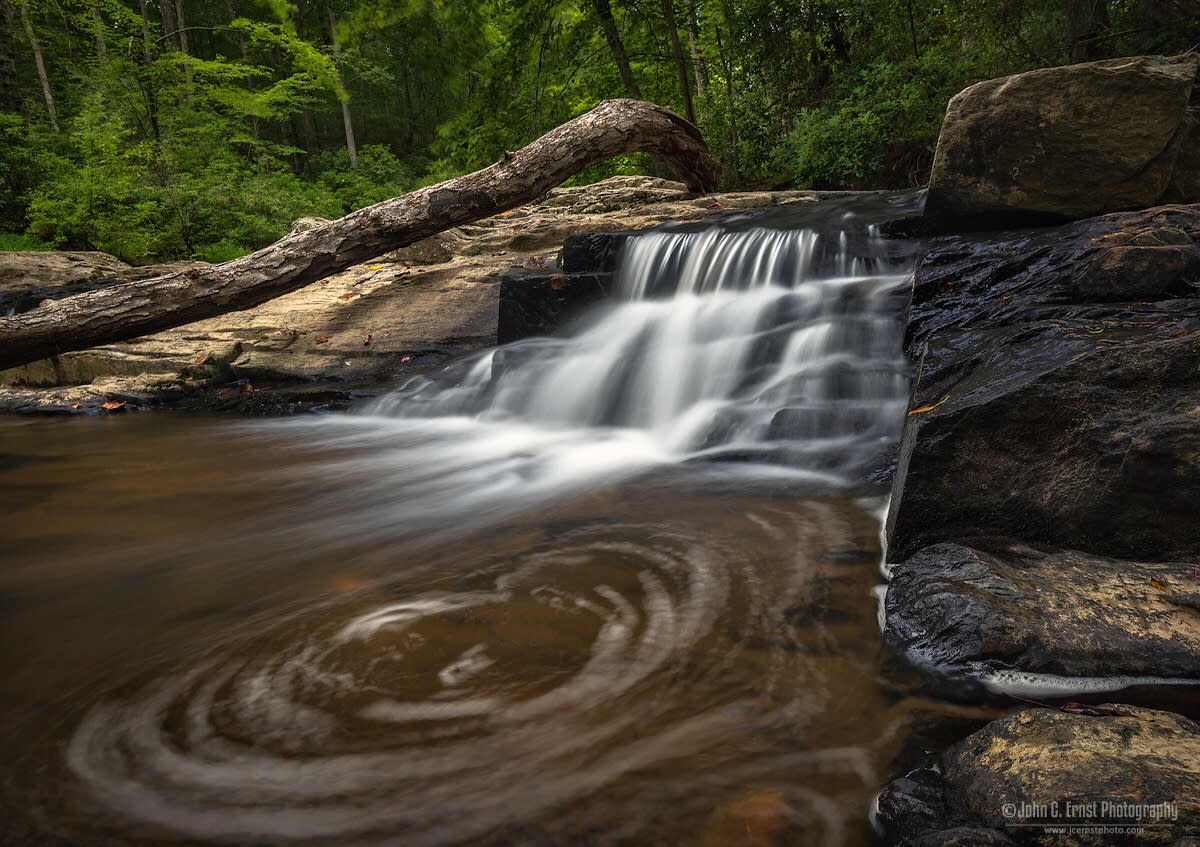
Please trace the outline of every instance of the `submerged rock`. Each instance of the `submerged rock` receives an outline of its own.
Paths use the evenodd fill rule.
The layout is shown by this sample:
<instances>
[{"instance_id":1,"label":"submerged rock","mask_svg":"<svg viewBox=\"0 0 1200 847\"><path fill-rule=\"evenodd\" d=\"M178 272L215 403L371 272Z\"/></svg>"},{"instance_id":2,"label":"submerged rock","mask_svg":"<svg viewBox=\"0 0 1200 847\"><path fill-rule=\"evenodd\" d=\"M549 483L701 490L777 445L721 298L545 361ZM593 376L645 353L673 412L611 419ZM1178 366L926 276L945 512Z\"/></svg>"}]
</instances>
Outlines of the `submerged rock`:
<instances>
[{"instance_id":1,"label":"submerged rock","mask_svg":"<svg viewBox=\"0 0 1200 847\"><path fill-rule=\"evenodd\" d=\"M931 546L893 567L885 601L884 641L915 664L958 687L1039 698L1115 690L1134 684L1186 682L1200 687L1200 567L1194 561L1179 563L1130 562L1065 550L1041 549L995 541L989 550L948 543Z\"/></svg>"},{"instance_id":2,"label":"submerged rock","mask_svg":"<svg viewBox=\"0 0 1200 847\"><path fill-rule=\"evenodd\" d=\"M1078 219L1113 211L1143 208L1163 202L1200 202L1200 172L1197 168L1197 72L1200 55L1172 57L1140 56L1043 69L977 83L951 99L939 138L930 180L926 215L950 222L965 217L1015 220Z\"/></svg>"},{"instance_id":3,"label":"submerged rock","mask_svg":"<svg viewBox=\"0 0 1200 847\"><path fill-rule=\"evenodd\" d=\"M1033 708L996 720L940 755L937 767L895 781L881 794L878 818L893 842L909 847L958 844L1085 845L1191 845L1200 833L1200 724L1176 714L1107 703L1084 713Z\"/></svg>"}]
</instances>

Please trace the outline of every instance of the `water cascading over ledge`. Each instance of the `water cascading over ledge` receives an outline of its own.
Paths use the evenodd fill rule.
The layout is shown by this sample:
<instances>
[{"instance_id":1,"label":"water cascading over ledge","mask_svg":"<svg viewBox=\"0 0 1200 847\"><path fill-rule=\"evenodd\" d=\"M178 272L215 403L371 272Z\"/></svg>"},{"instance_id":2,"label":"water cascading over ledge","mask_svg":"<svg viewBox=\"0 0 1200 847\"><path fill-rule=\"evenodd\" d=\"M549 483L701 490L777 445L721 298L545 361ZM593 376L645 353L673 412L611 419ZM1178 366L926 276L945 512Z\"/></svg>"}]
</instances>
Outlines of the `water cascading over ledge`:
<instances>
[{"instance_id":1,"label":"water cascading over ledge","mask_svg":"<svg viewBox=\"0 0 1200 847\"><path fill-rule=\"evenodd\" d=\"M590 235L568 241L563 254L572 274L542 274L537 283L553 293L583 288L590 311L556 336L529 338L497 348L429 378L416 379L380 405L387 413L407 417L472 416L484 421L518 421L554 429L631 430L643 433L667 458L750 458L842 477L852 476L897 440L908 390L908 366L901 353L910 255L879 235L877 227L849 223L835 231L761 226L678 227L640 234ZM512 313L512 298L502 294L501 314ZM529 281L507 281L508 291ZM580 267L591 259L599 268Z\"/></svg>"}]
</instances>

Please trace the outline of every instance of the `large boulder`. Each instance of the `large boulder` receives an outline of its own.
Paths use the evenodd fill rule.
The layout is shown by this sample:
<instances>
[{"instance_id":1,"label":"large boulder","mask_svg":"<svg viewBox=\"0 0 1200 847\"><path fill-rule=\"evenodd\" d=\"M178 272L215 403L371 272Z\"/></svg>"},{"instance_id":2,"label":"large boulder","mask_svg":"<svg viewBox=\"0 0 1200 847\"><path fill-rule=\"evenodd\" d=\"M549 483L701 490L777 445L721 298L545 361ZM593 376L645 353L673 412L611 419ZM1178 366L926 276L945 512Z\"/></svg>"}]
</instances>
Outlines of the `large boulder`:
<instances>
[{"instance_id":1,"label":"large boulder","mask_svg":"<svg viewBox=\"0 0 1200 847\"><path fill-rule=\"evenodd\" d=\"M1105 703L1091 708L1073 707L1069 710L1028 709L994 721L940 755L934 767L923 768L893 782L880 796L879 820L896 842L909 847L956 844L969 845L1166 845L1189 847L1200 837L1200 724L1174 713Z\"/></svg>"},{"instance_id":2,"label":"large boulder","mask_svg":"<svg viewBox=\"0 0 1200 847\"><path fill-rule=\"evenodd\" d=\"M933 162L926 212L931 218L960 222L963 217L1006 220L1077 219L1113 211L1145 208L1163 202L1200 202L1200 91L1196 84L1200 54L1174 57L1142 56L1043 69L977 83L951 99Z\"/></svg>"},{"instance_id":3,"label":"large boulder","mask_svg":"<svg viewBox=\"0 0 1200 847\"><path fill-rule=\"evenodd\" d=\"M976 547L948 543L931 546L893 567L884 605L884 639L911 662L964 693L988 692L1026 697L1076 696L1137 686L1173 684L1200 686L1200 575L1196 562L1162 563L1131 562L1064 550L993 541L987 550L979 540Z\"/></svg>"},{"instance_id":4,"label":"large boulder","mask_svg":"<svg viewBox=\"0 0 1200 847\"><path fill-rule=\"evenodd\" d=\"M911 410L903 435L889 521L889 560L902 561L930 544L981 535L1004 536L1136 560L1194 560L1200 556L1200 526L1195 519L1200 486L1200 206L1113 215L1037 233L1024 232L979 239L935 239L917 271L909 327L909 351L918 362Z\"/></svg>"}]
</instances>

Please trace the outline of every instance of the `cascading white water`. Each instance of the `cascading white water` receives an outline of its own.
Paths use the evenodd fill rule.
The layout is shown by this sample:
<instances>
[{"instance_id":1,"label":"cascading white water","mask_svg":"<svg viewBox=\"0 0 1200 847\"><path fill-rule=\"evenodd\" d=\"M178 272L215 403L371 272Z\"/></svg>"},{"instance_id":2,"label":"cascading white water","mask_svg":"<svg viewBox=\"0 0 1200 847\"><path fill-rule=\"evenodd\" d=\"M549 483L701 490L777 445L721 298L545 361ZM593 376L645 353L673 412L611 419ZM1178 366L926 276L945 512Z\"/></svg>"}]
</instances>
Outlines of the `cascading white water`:
<instances>
[{"instance_id":1,"label":"cascading white water","mask_svg":"<svg viewBox=\"0 0 1200 847\"><path fill-rule=\"evenodd\" d=\"M908 375L900 350L900 309L895 296L908 274L888 263L875 238L868 238L862 255L851 253L845 231L831 238L809 229L732 231L715 227L700 232L654 232L631 239L617 275L622 300L585 329L567 338L529 340L494 350L446 374L418 379L376 406L377 413L407 417L474 416L482 422L524 424L548 430L634 431L665 458L755 454L799 468L836 474L845 474L895 439L907 392Z\"/></svg>"},{"instance_id":2,"label":"cascading white water","mask_svg":"<svg viewBox=\"0 0 1200 847\"><path fill-rule=\"evenodd\" d=\"M332 551L391 537L432 541L520 512L565 494L629 478L653 468L700 461L737 461L744 473L786 474L825 485L853 484L895 443L901 427L909 377L901 348L908 258L894 256L872 228L829 234L808 229L716 228L645 233L628 241L619 272L620 298L570 336L528 339L471 356L410 382L354 415L298 419L272 424L272 438L319 450L322 490L312 491L311 468L293 483L306 504L322 501L304 544L308 550L324 539Z\"/></svg>"},{"instance_id":3,"label":"cascading white water","mask_svg":"<svg viewBox=\"0 0 1200 847\"><path fill-rule=\"evenodd\" d=\"M79 843L129 843L127 832L172 843L401 844L417 847L654 843L727 845L768 810L781 843L859 844L856 820L895 750L895 720L878 686L873 611L862 603L872 572L874 521L853 497L823 486L853 480L899 433L907 381L900 349L905 268L869 233L719 229L649 233L630 240L619 273L622 298L573 335L508 344L413 381L359 413L242 425L231 461L283 467L232 511L253 516L192 553L197 580L175 546L112 593L165 585L207 597L208 583L229 587L266 569L269 581L313 579L319 590L273 610L207 601L203 641L189 641L79 714L60 750L64 775L47 794L71 812L56 824ZM222 473L217 491L179 502L222 502L237 490ZM151 447L156 454L196 456L191 435L185 449ZM173 618L167 635L201 623ZM139 602L135 608L169 609L173 602ZM258 511L259 489L269 491L268 508Z\"/></svg>"}]
</instances>

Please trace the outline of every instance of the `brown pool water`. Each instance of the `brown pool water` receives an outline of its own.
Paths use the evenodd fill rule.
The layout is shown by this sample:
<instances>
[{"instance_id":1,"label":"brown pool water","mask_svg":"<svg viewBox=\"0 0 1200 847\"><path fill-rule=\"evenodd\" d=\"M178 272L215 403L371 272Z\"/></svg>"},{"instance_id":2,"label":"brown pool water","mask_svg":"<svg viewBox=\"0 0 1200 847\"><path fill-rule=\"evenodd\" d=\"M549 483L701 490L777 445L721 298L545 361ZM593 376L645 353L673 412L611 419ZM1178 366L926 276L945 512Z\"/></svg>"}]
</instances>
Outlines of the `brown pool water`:
<instances>
[{"instance_id":1,"label":"brown pool water","mask_svg":"<svg viewBox=\"0 0 1200 847\"><path fill-rule=\"evenodd\" d=\"M878 581L878 498L861 499L801 478L732 465L665 465L504 510L483 521L446 503L442 530L426 533L405 520L406 478L397 475L385 497L368 447L315 441L279 422L248 423L153 414L78 420L0 419L0 655L4 844L849 845L869 843L868 806L908 739L912 720L937 707L897 698L882 679L873 587ZM330 474L330 452L356 472ZM357 531L355 509L370 516L371 531Z\"/></svg>"}]
</instances>

